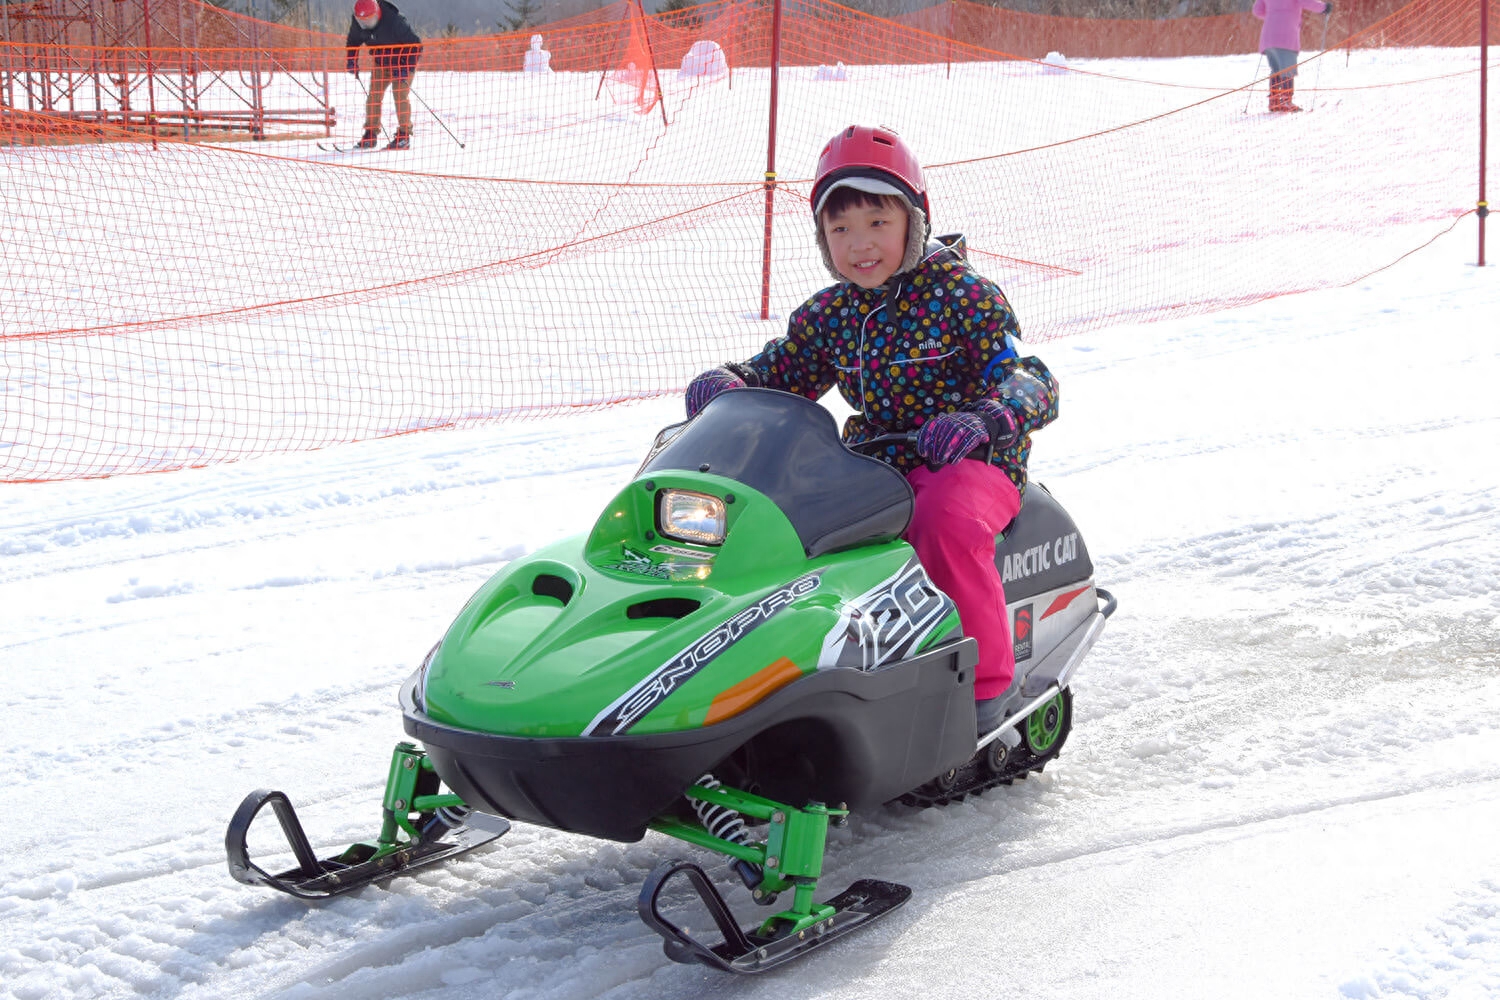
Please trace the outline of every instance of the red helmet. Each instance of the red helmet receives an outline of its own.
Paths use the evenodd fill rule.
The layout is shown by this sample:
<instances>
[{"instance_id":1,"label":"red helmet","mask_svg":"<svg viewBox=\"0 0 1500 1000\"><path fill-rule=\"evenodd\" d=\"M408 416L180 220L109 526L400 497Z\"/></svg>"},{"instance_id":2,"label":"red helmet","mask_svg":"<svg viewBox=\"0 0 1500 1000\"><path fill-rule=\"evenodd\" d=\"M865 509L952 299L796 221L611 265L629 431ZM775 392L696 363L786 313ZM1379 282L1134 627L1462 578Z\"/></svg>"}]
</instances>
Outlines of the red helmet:
<instances>
[{"instance_id":1,"label":"red helmet","mask_svg":"<svg viewBox=\"0 0 1500 1000\"><path fill-rule=\"evenodd\" d=\"M819 157L811 199L816 216L828 196L835 188L848 186L871 193L900 195L930 218L930 210L922 170L916 157L896 133L887 127L849 126L830 139Z\"/></svg>"},{"instance_id":2,"label":"red helmet","mask_svg":"<svg viewBox=\"0 0 1500 1000\"><path fill-rule=\"evenodd\" d=\"M378 0L356 0L353 11L353 15L356 20L362 22L378 22L381 14Z\"/></svg>"}]
</instances>

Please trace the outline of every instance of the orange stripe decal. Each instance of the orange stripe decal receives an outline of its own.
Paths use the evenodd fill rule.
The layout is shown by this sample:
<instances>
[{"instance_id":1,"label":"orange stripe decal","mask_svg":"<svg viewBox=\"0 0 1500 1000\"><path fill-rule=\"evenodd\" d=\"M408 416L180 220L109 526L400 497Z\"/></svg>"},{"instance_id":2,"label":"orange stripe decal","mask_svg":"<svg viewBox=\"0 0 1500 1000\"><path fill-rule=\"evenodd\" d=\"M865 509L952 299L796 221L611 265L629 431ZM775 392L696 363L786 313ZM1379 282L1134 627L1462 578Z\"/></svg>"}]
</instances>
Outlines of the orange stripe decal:
<instances>
[{"instance_id":1,"label":"orange stripe decal","mask_svg":"<svg viewBox=\"0 0 1500 1000\"><path fill-rule=\"evenodd\" d=\"M777 690L802 676L802 672L795 663L786 657L782 657L744 680L718 694L711 704L703 724L711 725L740 713L756 704Z\"/></svg>"}]
</instances>

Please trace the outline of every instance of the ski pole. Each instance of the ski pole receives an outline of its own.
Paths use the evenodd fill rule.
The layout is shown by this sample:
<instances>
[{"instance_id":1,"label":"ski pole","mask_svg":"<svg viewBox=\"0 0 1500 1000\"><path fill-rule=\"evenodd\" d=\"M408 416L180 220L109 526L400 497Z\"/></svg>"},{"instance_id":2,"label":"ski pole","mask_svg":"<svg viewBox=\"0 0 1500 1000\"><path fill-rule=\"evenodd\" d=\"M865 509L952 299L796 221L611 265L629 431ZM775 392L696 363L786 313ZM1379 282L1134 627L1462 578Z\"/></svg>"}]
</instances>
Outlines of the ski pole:
<instances>
[{"instance_id":1,"label":"ski pole","mask_svg":"<svg viewBox=\"0 0 1500 1000\"><path fill-rule=\"evenodd\" d=\"M1246 86L1247 95L1244 109L1241 114L1248 114L1249 105L1253 91L1252 89L1259 74L1259 70L1261 63L1264 59L1264 52L1258 56L1257 64L1250 83Z\"/></svg>"},{"instance_id":2,"label":"ski pole","mask_svg":"<svg viewBox=\"0 0 1500 1000\"><path fill-rule=\"evenodd\" d=\"M459 146L461 149L466 148L466 144L458 139L443 121L427 104L413 88L409 88L409 92L422 106L440 125Z\"/></svg>"},{"instance_id":3,"label":"ski pole","mask_svg":"<svg viewBox=\"0 0 1500 1000\"><path fill-rule=\"evenodd\" d=\"M1314 110L1318 99L1318 86L1320 79L1322 63L1322 58L1326 52L1326 41L1330 19L1329 11L1324 11L1324 22L1320 44L1319 59L1314 81L1313 94L1313 101L1308 110Z\"/></svg>"}]
</instances>

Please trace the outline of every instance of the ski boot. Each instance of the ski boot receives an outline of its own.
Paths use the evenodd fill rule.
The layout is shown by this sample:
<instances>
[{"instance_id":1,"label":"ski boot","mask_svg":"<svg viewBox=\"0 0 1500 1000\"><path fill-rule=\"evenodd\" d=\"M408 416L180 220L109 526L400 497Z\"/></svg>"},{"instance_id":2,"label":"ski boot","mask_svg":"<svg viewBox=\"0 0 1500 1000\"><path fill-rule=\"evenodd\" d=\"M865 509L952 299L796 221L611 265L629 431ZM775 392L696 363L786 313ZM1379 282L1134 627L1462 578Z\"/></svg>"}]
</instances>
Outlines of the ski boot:
<instances>
[{"instance_id":1,"label":"ski boot","mask_svg":"<svg viewBox=\"0 0 1500 1000\"><path fill-rule=\"evenodd\" d=\"M1278 80L1273 78L1271 82L1271 90L1269 98L1269 110L1274 113L1284 113L1301 112L1303 109L1293 103L1294 84L1291 79Z\"/></svg>"},{"instance_id":2,"label":"ski boot","mask_svg":"<svg viewBox=\"0 0 1500 1000\"><path fill-rule=\"evenodd\" d=\"M410 148L411 138L411 133L409 129L399 127L385 148L388 150L406 150Z\"/></svg>"},{"instance_id":3,"label":"ski boot","mask_svg":"<svg viewBox=\"0 0 1500 1000\"><path fill-rule=\"evenodd\" d=\"M366 128L363 133L361 138L356 142L354 148L364 150L372 149L376 146L378 139L378 130L373 128Z\"/></svg>"}]
</instances>

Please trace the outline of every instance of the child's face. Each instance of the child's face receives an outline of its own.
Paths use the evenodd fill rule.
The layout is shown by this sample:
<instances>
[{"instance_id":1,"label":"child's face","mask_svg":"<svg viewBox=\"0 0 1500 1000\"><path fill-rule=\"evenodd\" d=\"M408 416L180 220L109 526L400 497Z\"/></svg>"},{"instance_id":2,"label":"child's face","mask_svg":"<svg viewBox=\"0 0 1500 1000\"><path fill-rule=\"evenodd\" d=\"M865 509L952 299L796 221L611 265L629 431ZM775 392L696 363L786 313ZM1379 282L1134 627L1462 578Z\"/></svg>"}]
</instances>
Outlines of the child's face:
<instances>
[{"instance_id":1,"label":"child's face","mask_svg":"<svg viewBox=\"0 0 1500 1000\"><path fill-rule=\"evenodd\" d=\"M907 211L896 198L883 197L879 205L857 202L835 214L824 211L821 222L834 265L845 279L866 289L872 289L884 284L899 268L906 250L908 219Z\"/></svg>"}]
</instances>

